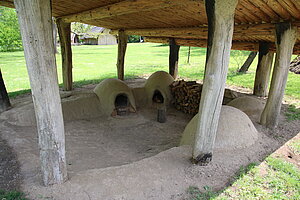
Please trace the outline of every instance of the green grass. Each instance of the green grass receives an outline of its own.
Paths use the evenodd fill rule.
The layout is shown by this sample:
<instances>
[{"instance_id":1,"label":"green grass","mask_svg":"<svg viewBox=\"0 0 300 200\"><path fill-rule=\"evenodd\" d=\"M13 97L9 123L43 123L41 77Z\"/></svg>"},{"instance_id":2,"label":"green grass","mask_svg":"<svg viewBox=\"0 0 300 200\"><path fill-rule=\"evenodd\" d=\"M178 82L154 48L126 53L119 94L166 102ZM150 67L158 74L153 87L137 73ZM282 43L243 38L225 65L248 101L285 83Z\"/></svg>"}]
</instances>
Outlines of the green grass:
<instances>
[{"instance_id":1,"label":"green grass","mask_svg":"<svg viewBox=\"0 0 300 200\"><path fill-rule=\"evenodd\" d=\"M300 110L298 107L297 109L295 105L289 105L287 110L285 114L286 116L289 121L298 120L300 119Z\"/></svg>"},{"instance_id":2,"label":"green grass","mask_svg":"<svg viewBox=\"0 0 300 200\"><path fill-rule=\"evenodd\" d=\"M291 148L296 155L300 155L300 139L296 139L291 142L290 143L288 146Z\"/></svg>"},{"instance_id":3,"label":"green grass","mask_svg":"<svg viewBox=\"0 0 300 200\"><path fill-rule=\"evenodd\" d=\"M105 78L109 78L116 77L116 63L117 45L97 46L72 46L74 63L73 66L73 73L75 86L79 86L90 81L94 83ZM156 71L161 70L168 71L168 64L169 46L150 43L134 44L128 44L125 63L125 78L150 74ZM23 52L2 52L0 55L0 67L9 93L29 89L30 87ZM192 47L191 52L190 64L187 64L187 57L188 47L181 47L180 51L179 66L179 76L183 78L188 78L198 80L202 80L204 75L205 58L207 49ZM248 88L253 88L257 58L256 58L246 74L241 74L236 72L237 70L247 57L248 52L232 51L232 55L230 60L229 71L227 80L227 84L240 86ZM286 94L295 98L300 99L300 89L299 91L300 80L299 76L290 72L286 89ZM57 54L59 84L62 82L61 67L61 55ZM13 93L9 95L15 96Z\"/></svg>"},{"instance_id":4,"label":"green grass","mask_svg":"<svg viewBox=\"0 0 300 200\"><path fill-rule=\"evenodd\" d=\"M0 200L28 200L25 196L25 194L21 192L15 191L8 191L0 190Z\"/></svg>"},{"instance_id":5,"label":"green grass","mask_svg":"<svg viewBox=\"0 0 300 200\"><path fill-rule=\"evenodd\" d=\"M256 166L252 164L245 168L241 168L241 171L232 185L232 186L222 191L212 191L211 189L201 192L198 188L194 187L190 187L187 192L191 195L190 200L195 200L216 199L214 200L241 199L245 200L252 199L259 199L263 200L276 199L300 199L300 170L294 165L280 158L276 158L269 156L265 161L264 167L260 166ZM263 168L264 172L261 171Z\"/></svg>"}]
</instances>

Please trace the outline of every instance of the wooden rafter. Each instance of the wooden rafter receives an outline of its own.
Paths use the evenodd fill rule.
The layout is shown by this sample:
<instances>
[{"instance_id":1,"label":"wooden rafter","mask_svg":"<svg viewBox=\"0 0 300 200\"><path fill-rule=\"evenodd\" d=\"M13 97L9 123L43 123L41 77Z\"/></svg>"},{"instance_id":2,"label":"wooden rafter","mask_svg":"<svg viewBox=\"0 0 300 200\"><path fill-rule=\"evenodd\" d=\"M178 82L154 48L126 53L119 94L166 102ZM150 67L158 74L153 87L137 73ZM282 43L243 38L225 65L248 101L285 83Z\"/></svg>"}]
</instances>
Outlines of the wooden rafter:
<instances>
[{"instance_id":1,"label":"wooden rafter","mask_svg":"<svg viewBox=\"0 0 300 200\"><path fill-rule=\"evenodd\" d=\"M117 3L113 4L102 7L97 8L79 13L60 17L62 18L64 22L82 22L95 19L101 19L111 17L115 17L121 15L129 14L133 13L144 12L153 10L157 9L161 9L177 5L181 5L183 3L182 0L171 0L173 1L165 0L150 0L152 1L146 0L127 0Z\"/></svg>"},{"instance_id":2,"label":"wooden rafter","mask_svg":"<svg viewBox=\"0 0 300 200\"><path fill-rule=\"evenodd\" d=\"M0 2L0 6L8 7L13 8L14 8L14 4L13 1L5 0L1 0Z\"/></svg>"},{"instance_id":3,"label":"wooden rafter","mask_svg":"<svg viewBox=\"0 0 300 200\"><path fill-rule=\"evenodd\" d=\"M202 27L197 27L175 28L167 28L145 29L129 29L124 31L128 35L139 35L151 37L171 37L189 39L207 39L208 30L207 26L200 26ZM233 40L245 40L245 38L249 37L253 38L257 37L257 40L275 41L274 35L275 25L271 23L267 23L263 24L252 24L236 25L234 28L234 33ZM298 27L300 33L300 22L294 22L294 25ZM110 34L117 34L117 30L112 30ZM298 36L299 41L300 40L300 36Z\"/></svg>"}]
</instances>

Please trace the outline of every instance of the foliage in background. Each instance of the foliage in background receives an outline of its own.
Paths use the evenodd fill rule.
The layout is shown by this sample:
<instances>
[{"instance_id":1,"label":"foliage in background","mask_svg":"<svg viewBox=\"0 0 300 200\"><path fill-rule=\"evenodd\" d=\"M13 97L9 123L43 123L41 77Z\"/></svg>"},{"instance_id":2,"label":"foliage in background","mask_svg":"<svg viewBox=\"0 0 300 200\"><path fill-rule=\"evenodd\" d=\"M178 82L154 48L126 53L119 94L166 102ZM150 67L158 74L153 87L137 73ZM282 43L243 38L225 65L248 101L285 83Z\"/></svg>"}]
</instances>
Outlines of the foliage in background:
<instances>
[{"instance_id":1,"label":"foliage in background","mask_svg":"<svg viewBox=\"0 0 300 200\"><path fill-rule=\"evenodd\" d=\"M231 59L235 62L237 69L235 70L239 71L238 70L244 63L246 59L243 58L247 58L247 57L250 53L250 51L233 50L232 50L231 51L230 56L231 54Z\"/></svg>"},{"instance_id":2,"label":"foliage in background","mask_svg":"<svg viewBox=\"0 0 300 200\"><path fill-rule=\"evenodd\" d=\"M22 48L22 43L19 26L17 17L16 13L14 9L4 7L0 7L0 51L4 52L8 51L12 51L21 50Z\"/></svg>"},{"instance_id":3,"label":"foliage in background","mask_svg":"<svg viewBox=\"0 0 300 200\"><path fill-rule=\"evenodd\" d=\"M85 24L78 22L72 22L71 25L71 31L77 34L82 34L87 32L91 30L94 26L86 24Z\"/></svg>"},{"instance_id":4,"label":"foliage in background","mask_svg":"<svg viewBox=\"0 0 300 200\"><path fill-rule=\"evenodd\" d=\"M128 43L139 43L140 41L140 36L136 35L129 35L128 38Z\"/></svg>"}]
</instances>

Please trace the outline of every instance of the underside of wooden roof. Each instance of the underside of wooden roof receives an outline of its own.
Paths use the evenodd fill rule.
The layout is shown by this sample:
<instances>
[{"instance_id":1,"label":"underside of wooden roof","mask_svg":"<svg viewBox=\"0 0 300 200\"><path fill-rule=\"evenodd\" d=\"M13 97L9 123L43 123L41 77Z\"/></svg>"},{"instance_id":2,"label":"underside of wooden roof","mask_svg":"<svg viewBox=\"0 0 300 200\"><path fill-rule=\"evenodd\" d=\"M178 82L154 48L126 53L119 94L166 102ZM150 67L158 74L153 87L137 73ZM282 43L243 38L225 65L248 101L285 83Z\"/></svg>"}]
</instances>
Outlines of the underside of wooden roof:
<instances>
[{"instance_id":1,"label":"underside of wooden roof","mask_svg":"<svg viewBox=\"0 0 300 200\"><path fill-rule=\"evenodd\" d=\"M180 43L200 46L205 43L207 36L207 18L204 4L204 0L52 0L52 11L54 17L61 18L68 22L80 22L116 30L123 29L129 34L148 36L157 41L172 37L178 39L178 41L187 41ZM300 0L240 0L236 8L235 17L235 26L233 39L233 43L238 43L240 48L246 50L258 50L255 49L259 42L275 42L274 31L274 24L279 22L290 21L297 27L300 32ZM300 33L299 35L294 50L294 54L300 54ZM13 0L1 0L0 5L13 7ZM253 45L249 49L249 43ZM244 49L242 44L244 42Z\"/></svg>"}]
</instances>

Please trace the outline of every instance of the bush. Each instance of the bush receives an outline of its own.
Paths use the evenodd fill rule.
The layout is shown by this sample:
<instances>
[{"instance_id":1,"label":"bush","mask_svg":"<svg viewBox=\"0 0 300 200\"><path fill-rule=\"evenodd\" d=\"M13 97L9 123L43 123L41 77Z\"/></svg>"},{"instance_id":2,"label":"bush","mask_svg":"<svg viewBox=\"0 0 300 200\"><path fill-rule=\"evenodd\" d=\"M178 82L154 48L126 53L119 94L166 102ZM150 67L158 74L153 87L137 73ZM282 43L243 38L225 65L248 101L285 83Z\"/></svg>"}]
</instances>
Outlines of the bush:
<instances>
[{"instance_id":1,"label":"bush","mask_svg":"<svg viewBox=\"0 0 300 200\"><path fill-rule=\"evenodd\" d=\"M11 51L22 50L22 43L20 31L16 13L14 9L2 7L0 7L0 51L4 52L7 51Z\"/></svg>"}]
</instances>

